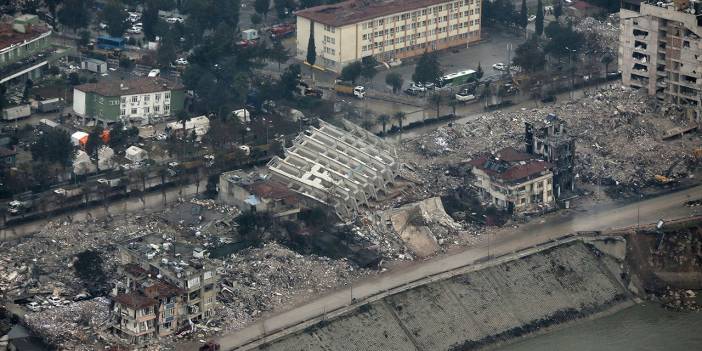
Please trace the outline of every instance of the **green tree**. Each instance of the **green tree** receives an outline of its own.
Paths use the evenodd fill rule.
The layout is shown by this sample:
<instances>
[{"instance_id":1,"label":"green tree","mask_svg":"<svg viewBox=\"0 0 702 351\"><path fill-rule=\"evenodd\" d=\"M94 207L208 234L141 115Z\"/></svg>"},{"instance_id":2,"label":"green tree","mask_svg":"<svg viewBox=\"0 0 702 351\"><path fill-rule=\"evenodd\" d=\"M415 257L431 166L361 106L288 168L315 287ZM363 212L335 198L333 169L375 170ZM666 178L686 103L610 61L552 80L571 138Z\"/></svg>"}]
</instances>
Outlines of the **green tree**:
<instances>
[{"instance_id":1,"label":"green tree","mask_svg":"<svg viewBox=\"0 0 702 351\"><path fill-rule=\"evenodd\" d=\"M255 0L254 5L255 12L261 15L265 18L267 18L267 15L270 9L270 0Z\"/></svg>"},{"instance_id":2,"label":"green tree","mask_svg":"<svg viewBox=\"0 0 702 351\"><path fill-rule=\"evenodd\" d=\"M90 42L91 35L90 31L84 30L82 30L79 34L79 36L78 45L82 47L87 47Z\"/></svg>"},{"instance_id":3,"label":"green tree","mask_svg":"<svg viewBox=\"0 0 702 351\"><path fill-rule=\"evenodd\" d=\"M432 82L436 81L442 74L439 62L437 57L435 53L425 52L420 58L417 63L415 67L415 71L412 77L413 81L421 83Z\"/></svg>"},{"instance_id":4,"label":"green tree","mask_svg":"<svg viewBox=\"0 0 702 351\"><path fill-rule=\"evenodd\" d=\"M562 14L563 9L561 0L555 0L553 12L553 14L557 21L558 21L560 17Z\"/></svg>"},{"instance_id":5,"label":"green tree","mask_svg":"<svg viewBox=\"0 0 702 351\"><path fill-rule=\"evenodd\" d=\"M382 126L382 132L384 136L386 133L386 128L387 124L390 120L390 116L386 114L381 114L378 118L378 119Z\"/></svg>"},{"instance_id":6,"label":"green tree","mask_svg":"<svg viewBox=\"0 0 702 351\"><path fill-rule=\"evenodd\" d=\"M398 122L399 126L400 133L402 132L403 128L403 123L406 118L406 114L404 112L398 111L393 115L394 119Z\"/></svg>"},{"instance_id":7,"label":"green tree","mask_svg":"<svg viewBox=\"0 0 702 351\"><path fill-rule=\"evenodd\" d=\"M259 14L255 13L253 14L251 14L250 19L251 23L255 26L256 26L260 25L263 21L262 17Z\"/></svg>"},{"instance_id":8,"label":"green tree","mask_svg":"<svg viewBox=\"0 0 702 351\"><path fill-rule=\"evenodd\" d=\"M61 130L52 129L40 135L30 148L33 160L37 161L53 163L59 163L66 166L71 164L73 155L73 147L69 134Z\"/></svg>"},{"instance_id":9,"label":"green tree","mask_svg":"<svg viewBox=\"0 0 702 351\"><path fill-rule=\"evenodd\" d=\"M526 28L528 24L528 11L526 3L526 0L522 0L521 7L521 12L520 10L518 25L524 29L526 29Z\"/></svg>"},{"instance_id":10,"label":"green tree","mask_svg":"<svg viewBox=\"0 0 702 351\"><path fill-rule=\"evenodd\" d=\"M297 64L292 64L286 68L282 75L279 83L280 85L280 95L288 98L292 98L293 94L297 88L300 82L301 67Z\"/></svg>"},{"instance_id":11,"label":"green tree","mask_svg":"<svg viewBox=\"0 0 702 351\"><path fill-rule=\"evenodd\" d=\"M106 5L101 14L102 21L107 25L107 31L110 36L117 37L121 37L125 31L128 27L128 23L126 20L128 16L124 9L123 5L115 0L112 0Z\"/></svg>"},{"instance_id":12,"label":"green tree","mask_svg":"<svg viewBox=\"0 0 702 351\"><path fill-rule=\"evenodd\" d=\"M386 84L387 84L392 87L393 91L393 93L396 93L402 89L403 81L402 77L399 73L393 72L387 74L385 80Z\"/></svg>"},{"instance_id":13,"label":"green tree","mask_svg":"<svg viewBox=\"0 0 702 351\"><path fill-rule=\"evenodd\" d=\"M569 55L574 50L578 52L585 42L584 34L574 31L571 24L563 26L556 22L552 22L545 28L545 33L550 36L550 40L543 50L550 55L558 58Z\"/></svg>"},{"instance_id":14,"label":"green tree","mask_svg":"<svg viewBox=\"0 0 702 351\"><path fill-rule=\"evenodd\" d=\"M103 144L102 135L103 129L96 126L91 131L89 134L87 144L86 142L85 149L86 153L91 157L95 158L97 157L97 153L99 149Z\"/></svg>"},{"instance_id":15,"label":"green tree","mask_svg":"<svg viewBox=\"0 0 702 351\"><path fill-rule=\"evenodd\" d=\"M310 33L308 42L307 53L306 59L307 63L313 66L315 64L316 60L316 51L314 35L314 22L310 21Z\"/></svg>"},{"instance_id":16,"label":"green tree","mask_svg":"<svg viewBox=\"0 0 702 351\"><path fill-rule=\"evenodd\" d=\"M513 59L513 63L521 67L526 72L532 73L543 69L546 61L544 52L538 47L538 43L535 39L531 39L519 46L515 51L515 56Z\"/></svg>"},{"instance_id":17,"label":"green tree","mask_svg":"<svg viewBox=\"0 0 702 351\"><path fill-rule=\"evenodd\" d=\"M44 0L45 3L48 8L50 13L55 20L57 16L57 8L58 6L61 2L61 0Z\"/></svg>"},{"instance_id":18,"label":"green tree","mask_svg":"<svg viewBox=\"0 0 702 351\"><path fill-rule=\"evenodd\" d=\"M430 96L429 100L431 104L435 106L436 112L436 117L439 118L440 110L440 106L444 99L442 95L438 93L435 93Z\"/></svg>"},{"instance_id":19,"label":"green tree","mask_svg":"<svg viewBox=\"0 0 702 351\"><path fill-rule=\"evenodd\" d=\"M158 25L160 20L158 14L159 8L156 6L155 1L147 1L144 10L142 14L141 20L143 28L144 37L151 41L155 40Z\"/></svg>"},{"instance_id":20,"label":"green tree","mask_svg":"<svg viewBox=\"0 0 702 351\"><path fill-rule=\"evenodd\" d=\"M476 69L476 79L478 79L478 80L482 78L484 74L484 70L482 69L480 61L479 61L478 65Z\"/></svg>"},{"instance_id":21,"label":"green tree","mask_svg":"<svg viewBox=\"0 0 702 351\"><path fill-rule=\"evenodd\" d=\"M362 59L361 64L361 70L360 74L370 82L378 72L376 66L379 64L375 58L371 56L367 58Z\"/></svg>"},{"instance_id":22,"label":"green tree","mask_svg":"<svg viewBox=\"0 0 702 351\"><path fill-rule=\"evenodd\" d=\"M535 31L538 36L540 36L543 34L544 26L544 10L542 0L538 0L537 6L537 10L535 22Z\"/></svg>"},{"instance_id":23,"label":"green tree","mask_svg":"<svg viewBox=\"0 0 702 351\"><path fill-rule=\"evenodd\" d=\"M278 64L278 69L280 72L281 65L289 60L291 56L288 50L283 45L280 41L274 41L272 47L269 52L269 58Z\"/></svg>"},{"instance_id":24,"label":"green tree","mask_svg":"<svg viewBox=\"0 0 702 351\"><path fill-rule=\"evenodd\" d=\"M25 82L23 93L23 100L26 100L31 97L32 87L33 89L33 82L31 79L27 79Z\"/></svg>"},{"instance_id":25,"label":"green tree","mask_svg":"<svg viewBox=\"0 0 702 351\"><path fill-rule=\"evenodd\" d=\"M78 29L87 27L90 21L90 15L88 11L88 7L89 5L88 0L65 0L64 4L58 12L58 19L61 24L75 31Z\"/></svg>"},{"instance_id":26,"label":"green tree","mask_svg":"<svg viewBox=\"0 0 702 351\"><path fill-rule=\"evenodd\" d=\"M167 33L161 40L160 44L158 48L156 57L159 67L164 68L168 68L176 58L176 42L174 37L172 33Z\"/></svg>"},{"instance_id":27,"label":"green tree","mask_svg":"<svg viewBox=\"0 0 702 351\"><path fill-rule=\"evenodd\" d=\"M349 64L342 69L340 76L341 79L345 81L350 81L354 83L361 75L363 68L361 62L354 62Z\"/></svg>"}]
</instances>

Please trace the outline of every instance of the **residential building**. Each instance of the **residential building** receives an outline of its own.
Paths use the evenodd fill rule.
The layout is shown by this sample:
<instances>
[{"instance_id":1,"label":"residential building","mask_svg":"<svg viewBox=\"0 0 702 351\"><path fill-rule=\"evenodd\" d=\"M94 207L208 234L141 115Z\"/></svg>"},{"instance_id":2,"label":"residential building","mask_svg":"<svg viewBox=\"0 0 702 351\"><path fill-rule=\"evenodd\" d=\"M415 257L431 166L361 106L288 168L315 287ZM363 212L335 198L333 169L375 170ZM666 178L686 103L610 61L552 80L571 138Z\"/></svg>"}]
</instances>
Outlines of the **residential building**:
<instances>
[{"instance_id":1,"label":"residential building","mask_svg":"<svg viewBox=\"0 0 702 351\"><path fill-rule=\"evenodd\" d=\"M553 206L554 201L553 190L553 174L550 170L551 164L526 153L520 152L513 148L505 148L495 153L481 155L468 162L472 167L472 172L475 177L473 185L479 189L481 197L496 207L504 209L510 212L520 212L541 210Z\"/></svg>"},{"instance_id":2,"label":"residential building","mask_svg":"<svg viewBox=\"0 0 702 351\"><path fill-rule=\"evenodd\" d=\"M622 0L618 64L622 74L622 81L624 85L643 90L661 100L669 101L687 107L699 118L702 71L700 64L702 56L702 3L698 1L678 0L670 2L643 0Z\"/></svg>"},{"instance_id":3,"label":"residential building","mask_svg":"<svg viewBox=\"0 0 702 351\"><path fill-rule=\"evenodd\" d=\"M115 290L113 300L112 329L114 333L134 344L144 344L156 337L166 336L182 330L192 328L193 323L211 318L214 314L214 309L219 286L219 276L213 263L207 258L208 254L203 248L173 241L158 234L149 234L119 245L121 264L119 271L123 274L123 279Z\"/></svg>"},{"instance_id":4,"label":"residential building","mask_svg":"<svg viewBox=\"0 0 702 351\"><path fill-rule=\"evenodd\" d=\"M380 61L388 61L415 56L426 52L466 45L480 40L481 0L462 0L458 1L440 0L382 0L375 2L359 0L350 0L334 4L317 6L301 10L295 13L297 17L297 57L302 60L306 59L310 33L314 33L316 52L316 65L339 73L344 66L367 57L374 57Z\"/></svg>"},{"instance_id":5,"label":"residential building","mask_svg":"<svg viewBox=\"0 0 702 351\"><path fill-rule=\"evenodd\" d=\"M269 212L276 217L294 217L302 210L302 199L285 185L277 181L270 179L270 175L264 170L249 172L245 172L237 170L220 174L218 196L220 201L237 207L243 211L264 211Z\"/></svg>"},{"instance_id":6,"label":"residential building","mask_svg":"<svg viewBox=\"0 0 702 351\"><path fill-rule=\"evenodd\" d=\"M601 7L592 4L586 1L582 0L576 1L566 8L566 14L569 16L582 18L589 17L593 17L601 15L607 11Z\"/></svg>"},{"instance_id":7,"label":"residential building","mask_svg":"<svg viewBox=\"0 0 702 351\"><path fill-rule=\"evenodd\" d=\"M575 161L575 142L573 138L567 134L566 125L567 123L554 114L550 114L541 120L534 122L525 122L525 141L527 153L540 157L552 165L551 171L553 172L555 198L567 197L574 189L575 183L575 173L574 169Z\"/></svg>"},{"instance_id":8,"label":"residential building","mask_svg":"<svg viewBox=\"0 0 702 351\"><path fill-rule=\"evenodd\" d=\"M284 158L275 157L267 164L271 178L286 185L289 189L307 199L331 209L341 218L352 218L361 206L368 205L373 199L379 199L388 192L389 185L392 185L399 171L400 164L396 159L394 148L373 134L344 120L344 130L322 121L318 129L313 127L297 136L291 147L286 149Z\"/></svg>"},{"instance_id":9,"label":"residential building","mask_svg":"<svg viewBox=\"0 0 702 351\"><path fill-rule=\"evenodd\" d=\"M184 88L182 84L160 78L150 77L143 77L129 80L109 80L75 86L73 96L73 108L76 114L84 118L94 119L107 124L119 121L128 122L138 122L162 119L174 115L184 108Z\"/></svg>"},{"instance_id":10,"label":"residential building","mask_svg":"<svg viewBox=\"0 0 702 351\"><path fill-rule=\"evenodd\" d=\"M42 69L48 67L51 47L50 37L52 33L51 29L34 15L21 15L13 19L11 23L5 22L0 24L0 84L13 83L23 84L28 79L36 79L41 76Z\"/></svg>"}]
</instances>

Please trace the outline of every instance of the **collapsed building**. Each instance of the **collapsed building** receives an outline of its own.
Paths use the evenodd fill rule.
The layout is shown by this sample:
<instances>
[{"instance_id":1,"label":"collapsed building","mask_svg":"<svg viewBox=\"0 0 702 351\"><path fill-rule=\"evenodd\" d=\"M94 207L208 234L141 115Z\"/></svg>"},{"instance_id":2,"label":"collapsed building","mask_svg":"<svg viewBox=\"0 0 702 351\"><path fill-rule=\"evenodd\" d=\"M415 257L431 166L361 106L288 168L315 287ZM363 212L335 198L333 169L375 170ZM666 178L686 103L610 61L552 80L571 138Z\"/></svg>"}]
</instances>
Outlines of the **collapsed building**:
<instances>
[{"instance_id":1,"label":"collapsed building","mask_svg":"<svg viewBox=\"0 0 702 351\"><path fill-rule=\"evenodd\" d=\"M478 189L482 198L498 208L504 209L510 212L522 212L552 207L554 201L553 190L553 174L550 170L551 164L530 154L520 152L514 148L508 147L491 154L483 154L468 162L472 167L472 172L475 177L473 184Z\"/></svg>"},{"instance_id":2,"label":"collapsed building","mask_svg":"<svg viewBox=\"0 0 702 351\"><path fill-rule=\"evenodd\" d=\"M567 134L566 125L564 121L554 114L550 113L542 120L531 122L525 122L525 141L527 153L542 157L552 165L554 185L553 187L555 198L565 197L574 190L575 180L575 140Z\"/></svg>"},{"instance_id":3,"label":"collapsed building","mask_svg":"<svg viewBox=\"0 0 702 351\"><path fill-rule=\"evenodd\" d=\"M271 176L295 192L333 210L340 218L352 218L361 206L368 205L370 201L379 199L388 192L388 187L393 184L400 168L393 148L378 137L344 120L344 129L339 128L325 122L320 122L319 128L312 127L296 137L291 147L285 149L285 158L274 157L268 164Z\"/></svg>"},{"instance_id":4,"label":"collapsed building","mask_svg":"<svg viewBox=\"0 0 702 351\"><path fill-rule=\"evenodd\" d=\"M292 191L285 185L277 181L270 179L270 175L264 170L258 170L247 172L236 170L235 171L225 172L220 175L219 182L218 200L224 203L235 206L243 211L266 211L271 213L275 217L290 217L299 213L304 206L298 194Z\"/></svg>"},{"instance_id":5,"label":"collapsed building","mask_svg":"<svg viewBox=\"0 0 702 351\"><path fill-rule=\"evenodd\" d=\"M212 318L219 289L219 277L212 262L207 257L207 251L202 248L170 240L165 235L149 234L119 245L119 252L122 265L119 270L123 277L113 292L113 305L111 319L111 328L113 333L134 345L147 344L157 337L168 336L180 331L194 328L194 323Z\"/></svg>"}]
</instances>

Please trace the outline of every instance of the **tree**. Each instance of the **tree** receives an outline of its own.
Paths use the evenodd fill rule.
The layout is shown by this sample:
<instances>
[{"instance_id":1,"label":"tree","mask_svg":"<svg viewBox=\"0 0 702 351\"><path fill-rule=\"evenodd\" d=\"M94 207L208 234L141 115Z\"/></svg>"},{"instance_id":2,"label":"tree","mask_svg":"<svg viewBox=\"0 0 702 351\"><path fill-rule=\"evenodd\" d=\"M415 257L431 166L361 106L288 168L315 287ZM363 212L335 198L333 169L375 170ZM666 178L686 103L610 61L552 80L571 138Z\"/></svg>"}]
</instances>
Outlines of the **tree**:
<instances>
[{"instance_id":1,"label":"tree","mask_svg":"<svg viewBox=\"0 0 702 351\"><path fill-rule=\"evenodd\" d=\"M513 64L521 67L525 72L532 73L543 69L546 61L545 55L538 46L536 39L532 39L520 45L515 51L515 56L513 59Z\"/></svg>"},{"instance_id":2,"label":"tree","mask_svg":"<svg viewBox=\"0 0 702 351\"><path fill-rule=\"evenodd\" d=\"M147 1L144 10L142 14L141 20L143 28L144 37L151 41L155 40L158 25L160 20L158 14L159 8L155 5L155 1Z\"/></svg>"},{"instance_id":3,"label":"tree","mask_svg":"<svg viewBox=\"0 0 702 351\"><path fill-rule=\"evenodd\" d=\"M444 100L442 95L438 93L435 93L431 95L429 99L430 103L434 105L436 110L436 117L439 118L440 110L440 106L443 101Z\"/></svg>"},{"instance_id":4,"label":"tree","mask_svg":"<svg viewBox=\"0 0 702 351\"><path fill-rule=\"evenodd\" d=\"M161 37L161 42L158 48L156 57L158 65L162 68L168 68L177 57L176 49L176 42L173 35L170 31L162 39Z\"/></svg>"},{"instance_id":5,"label":"tree","mask_svg":"<svg viewBox=\"0 0 702 351\"><path fill-rule=\"evenodd\" d=\"M72 162L73 148L70 137L67 133L61 130L52 129L40 135L38 139L31 145L30 150L32 155L32 159L36 161L56 162L66 166Z\"/></svg>"},{"instance_id":6,"label":"tree","mask_svg":"<svg viewBox=\"0 0 702 351\"><path fill-rule=\"evenodd\" d=\"M91 250L87 250L78 254L73 265L77 276L83 281L83 284L91 290L91 293L97 291L102 293L108 289L107 284L107 276L103 267L103 259L101 255L98 251Z\"/></svg>"},{"instance_id":7,"label":"tree","mask_svg":"<svg viewBox=\"0 0 702 351\"><path fill-rule=\"evenodd\" d=\"M87 47L90 42L91 35L90 31L86 30L84 30L80 32L79 35L78 45L82 47Z\"/></svg>"},{"instance_id":8,"label":"tree","mask_svg":"<svg viewBox=\"0 0 702 351\"><path fill-rule=\"evenodd\" d=\"M544 49L544 52L554 57L558 58L569 55L574 50L578 52L585 42L584 34L574 31L571 24L564 26L561 25L557 22L552 22L545 28L545 32L550 38L550 40Z\"/></svg>"},{"instance_id":9,"label":"tree","mask_svg":"<svg viewBox=\"0 0 702 351\"><path fill-rule=\"evenodd\" d=\"M601 59L601 63L605 65L605 72L604 77L607 78L608 68L609 64L614 60L613 56L611 54L607 53Z\"/></svg>"},{"instance_id":10,"label":"tree","mask_svg":"<svg viewBox=\"0 0 702 351\"><path fill-rule=\"evenodd\" d=\"M182 123L183 131L184 135L183 139L185 139L186 125L188 120L190 120L188 114L185 110L181 110L176 113L176 117L177 121Z\"/></svg>"},{"instance_id":11,"label":"tree","mask_svg":"<svg viewBox=\"0 0 702 351\"><path fill-rule=\"evenodd\" d=\"M386 133L386 127L387 123L390 121L390 116L386 114L381 114L378 118L378 119L382 126L382 132L384 136Z\"/></svg>"},{"instance_id":12,"label":"tree","mask_svg":"<svg viewBox=\"0 0 702 351\"><path fill-rule=\"evenodd\" d=\"M250 16L250 20L253 25L256 26L260 25L263 21L263 20L259 14L255 13Z\"/></svg>"},{"instance_id":13,"label":"tree","mask_svg":"<svg viewBox=\"0 0 702 351\"><path fill-rule=\"evenodd\" d=\"M535 31L538 36L540 36L543 34L544 24L544 12L542 0L538 0L537 6L537 10L535 22Z\"/></svg>"},{"instance_id":14,"label":"tree","mask_svg":"<svg viewBox=\"0 0 702 351\"><path fill-rule=\"evenodd\" d=\"M265 18L267 18L267 13L269 12L270 8L270 0L255 0L254 6L255 12L261 15Z\"/></svg>"},{"instance_id":15,"label":"tree","mask_svg":"<svg viewBox=\"0 0 702 351\"><path fill-rule=\"evenodd\" d=\"M286 68L282 75L279 83L281 96L291 98L294 92L297 88L300 82L301 67L297 64L292 64Z\"/></svg>"},{"instance_id":16,"label":"tree","mask_svg":"<svg viewBox=\"0 0 702 351\"><path fill-rule=\"evenodd\" d=\"M272 47L269 51L269 58L278 64L278 68L279 72L282 64L288 61L291 56L288 50L284 47L280 41L274 41Z\"/></svg>"},{"instance_id":17,"label":"tree","mask_svg":"<svg viewBox=\"0 0 702 351\"><path fill-rule=\"evenodd\" d=\"M478 65L476 69L476 79L481 79L483 77L484 73L483 69L482 69L480 61L479 61Z\"/></svg>"},{"instance_id":18,"label":"tree","mask_svg":"<svg viewBox=\"0 0 702 351\"><path fill-rule=\"evenodd\" d=\"M413 81L421 83L430 82L436 81L442 74L436 53L425 52L420 58L417 63L415 67L415 71L412 77Z\"/></svg>"},{"instance_id":19,"label":"tree","mask_svg":"<svg viewBox=\"0 0 702 351\"><path fill-rule=\"evenodd\" d=\"M401 90L403 83L404 83L402 78L400 74L395 72L391 72L386 75L385 82L392 87L393 91L393 93L396 93Z\"/></svg>"},{"instance_id":20,"label":"tree","mask_svg":"<svg viewBox=\"0 0 702 351\"><path fill-rule=\"evenodd\" d=\"M361 123L361 127L369 131L370 131L374 124L372 120L368 119L364 119Z\"/></svg>"},{"instance_id":21,"label":"tree","mask_svg":"<svg viewBox=\"0 0 702 351\"><path fill-rule=\"evenodd\" d=\"M25 82L25 84L23 92L23 99L26 100L31 96L31 92L33 87L33 82L31 79L27 79Z\"/></svg>"},{"instance_id":22,"label":"tree","mask_svg":"<svg viewBox=\"0 0 702 351\"><path fill-rule=\"evenodd\" d=\"M315 64L316 60L316 51L314 35L314 22L310 20L310 32L307 50L307 55L306 59L307 63L313 66Z\"/></svg>"},{"instance_id":23,"label":"tree","mask_svg":"<svg viewBox=\"0 0 702 351\"><path fill-rule=\"evenodd\" d=\"M372 57L363 58L361 62L362 64L361 70L360 74L370 82L377 73L377 71L376 67L378 64L377 60L374 57L370 56Z\"/></svg>"},{"instance_id":24,"label":"tree","mask_svg":"<svg viewBox=\"0 0 702 351\"><path fill-rule=\"evenodd\" d=\"M58 18L59 22L69 28L73 29L74 31L78 29L87 27L90 21L90 15L88 11L88 0L66 0L61 8L58 12Z\"/></svg>"},{"instance_id":25,"label":"tree","mask_svg":"<svg viewBox=\"0 0 702 351\"><path fill-rule=\"evenodd\" d=\"M102 139L102 135L103 131L102 129L96 126L92 130L89 134L87 144L86 142L85 149L86 153L91 157L95 158L97 157L97 153L100 147L104 144Z\"/></svg>"},{"instance_id":26,"label":"tree","mask_svg":"<svg viewBox=\"0 0 702 351\"><path fill-rule=\"evenodd\" d=\"M526 3L526 0L522 0L521 6L521 10L518 25L524 29L526 29L526 28L528 24L528 11Z\"/></svg>"},{"instance_id":27,"label":"tree","mask_svg":"<svg viewBox=\"0 0 702 351\"><path fill-rule=\"evenodd\" d=\"M455 98L454 99L450 99L448 103L449 105L452 109L452 116L456 117L456 108L459 103Z\"/></svg>"},{"instance_id":28,"label":"tree","mask_svg":"<svg viewBox=\"0 0 702 351\"><path fill-rule=\"evenodd\" d=\"M394 119L398 121L400 133L402 133L403 127L403 123L406 118L406 114L404 112L398 111L393 115Z\"/></svg>"},{"instance_id":29,"label":"tree","mask_svg":"<svg viewBox=\"0 0 702 351\"><path fill-rule=\"evenodd\" d=\"M57 14L57 6L60 4L61 0L44 0L45 3L48 8L50 13L54 19L55 21Z\"/></svg>"},{"instance_id":30,"label":"tree","mask_svg":"<svg viewBox=\"0 0 702 351\"><path fill-rule=\"evenodd\" d=\"M553 12L553 14L557 21L558 21L560 17L562 14L563 9L562 6L562 1L560 0L555 0Z\"/></svg>"},{"instance_id":31,"label":"tree","mask_svg":"<svg viewBox=\"0 0 702 351\"><path fill-rule=\"evenodd\" d=\"M483 4L482 22L486 24L496 24L511 25L516 24L519 18L519 14L515 11L513 0L496 0L492 1L484 1Z\"/></svg>"},{"instance_id":32,"label":"tree","mask_svg":"<svg viewBox=\"0 0 702 351\"><path fill-rule=\"evenodd\" d=\"M292 9L296 6L295 2L292 0L274 0L274 6L276 10L278 18L280 19L284 19L285 18L290 14Z\"/></svg>"},{"instance_id":33,"label":"tree","mask_svg":"<svg viewBox=\"0 0 702 351\"><path fill-rule=\"evenodd\" d=\"M112 0L106 5L101 14L102 20L107 26L107 31L110 36L115 37L121 37L127 28L128 26L127 18L128 16L124 8L120 3L115 0Z\"/></svg>"},{"instance_id":34,"label":"tree","mask_svg":"<svg viewBox=\"0 0 702 351\"><path fill-rule=\"evenodd\" d=\"M354 62L349 64L342 69L340 76L341 79L345 81L350 81L354 83L360 76L363 69L361 62Z\"/></svg>"}]
</instances>

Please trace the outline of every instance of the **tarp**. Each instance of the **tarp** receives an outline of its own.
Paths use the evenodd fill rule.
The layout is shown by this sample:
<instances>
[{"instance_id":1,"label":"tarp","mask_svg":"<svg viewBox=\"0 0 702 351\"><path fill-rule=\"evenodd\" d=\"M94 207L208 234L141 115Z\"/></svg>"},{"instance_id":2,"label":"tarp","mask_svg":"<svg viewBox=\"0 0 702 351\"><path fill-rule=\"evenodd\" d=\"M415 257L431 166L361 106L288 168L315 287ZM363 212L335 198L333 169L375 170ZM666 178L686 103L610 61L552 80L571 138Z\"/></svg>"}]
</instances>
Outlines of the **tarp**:
<instances>
[{"instance_id":1,"label":"tarp","mask_svg":"<svg viewBox=\"0 0 702 351\"><path fill-rule=\"evenodd\" d=\"M125 158L133 162L139 162L144 160L148 158L148 153L144 150L136 146L130 146L126 151Z\"/></svg>"},{"instance_id":2,"label":"tarp","mask_svg":"<svg viewBox=\"0 0 702 351\"><path fill-rule=\"evenodd\" d=\"M74 146L82 146L86 144L87 143L89 134L81 131L77 131L71 135L71 140Z\"/></svg>"}]
</instances>

